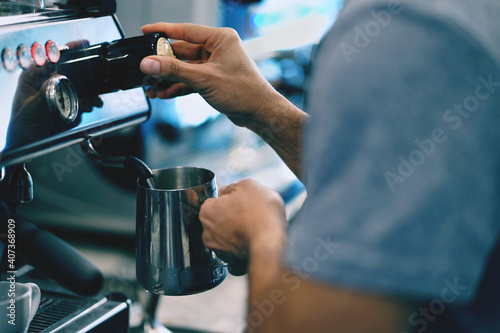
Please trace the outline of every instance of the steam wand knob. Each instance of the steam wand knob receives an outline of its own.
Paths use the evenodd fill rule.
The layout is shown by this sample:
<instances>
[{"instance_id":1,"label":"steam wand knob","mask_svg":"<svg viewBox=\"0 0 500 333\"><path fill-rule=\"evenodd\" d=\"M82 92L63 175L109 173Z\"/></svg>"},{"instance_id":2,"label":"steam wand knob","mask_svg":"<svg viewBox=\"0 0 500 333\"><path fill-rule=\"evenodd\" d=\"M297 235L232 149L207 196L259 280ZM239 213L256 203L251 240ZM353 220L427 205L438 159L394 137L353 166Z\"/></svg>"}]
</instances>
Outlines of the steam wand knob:
<instances>
[{"instance_id":1,"label":"steam wand knob","mask_svg":"<svg viewBox=\"0 0 500 333\"><path fill-rule=\"evenodd\" d=\"M17 166L10 179L10 187L12 199L15 203L25 203L33 201L33 182L32 178L30 174L27 170L24 163L18 166Z\"/></svg>"}]
</instances>

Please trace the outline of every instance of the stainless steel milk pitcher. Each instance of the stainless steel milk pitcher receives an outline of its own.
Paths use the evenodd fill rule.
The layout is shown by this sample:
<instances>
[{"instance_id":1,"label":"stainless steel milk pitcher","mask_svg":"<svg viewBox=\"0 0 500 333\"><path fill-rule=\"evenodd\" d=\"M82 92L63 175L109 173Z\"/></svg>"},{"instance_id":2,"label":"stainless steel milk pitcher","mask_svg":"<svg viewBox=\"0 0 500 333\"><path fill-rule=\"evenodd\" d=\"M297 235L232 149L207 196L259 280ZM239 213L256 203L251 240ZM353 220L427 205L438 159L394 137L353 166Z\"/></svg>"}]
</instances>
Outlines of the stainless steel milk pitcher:
<instances>
[{"instance_id":1,"label":"stainless steel milk pitcher","mask_svg":"<svg viewBox=\"0 0 500 333\"><path fill-rule=\"evenodd\" d=\"M227 274L226 264L216 257L215 253L204 246L202 240L202 226L198 217L201 204L208 198L217 196L215 177L214 173L205 169L193 167L177 167L153 171L154 176L155 188L150 188L139 180L137 188L136 266L137 279L144 288L153 293L164 295L184 295L196 293L208 290L220 284L225 278Z\"/></svg>"}]
</instances>

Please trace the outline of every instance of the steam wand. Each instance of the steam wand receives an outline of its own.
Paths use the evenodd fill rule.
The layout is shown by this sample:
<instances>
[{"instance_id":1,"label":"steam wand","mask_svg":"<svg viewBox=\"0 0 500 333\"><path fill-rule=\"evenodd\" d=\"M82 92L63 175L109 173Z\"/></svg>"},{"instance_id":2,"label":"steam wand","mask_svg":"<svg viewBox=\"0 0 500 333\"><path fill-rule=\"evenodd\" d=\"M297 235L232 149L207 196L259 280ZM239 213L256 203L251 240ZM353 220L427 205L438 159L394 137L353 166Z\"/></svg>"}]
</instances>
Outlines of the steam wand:
<instances>
[{"instance_id":1,"label":"steam wand","mask_svg":"<svg viewBox=\"0 0 500 333\"><path fill-rule=\"evenodd\" d=\"M141 160L132 156L122 157L124 156L108 156L98 153L93 146L90 139L84 141L80 144L82 149L86 155L90 157L93 161L99 165L109 167L126 168L134 172L138 177L142 181L150 188L155 188L152 170ZM171 333L171 331L169 330L156 320L156 312L160 299L158 294L148 294L148 298L146 301L145 311L143 323L143 333Z\"/></svg>"},{"instance_id":2,"label":"steam wand","mask_svg":"<svg viewBox=\"0 0 500 333\"><path fill-rule=\"evenodd\" d=\"M125 168L130 170L134 172L138 177L142 181L146 183L149 188L155 188L155 182L154 184L153 174L150 168L141 160L133 156L111 156L103 155L97 152L93 146L90 139L83 141L80 145L84 153L99 165L108 167Z\"/></svg>"}]
</instances>

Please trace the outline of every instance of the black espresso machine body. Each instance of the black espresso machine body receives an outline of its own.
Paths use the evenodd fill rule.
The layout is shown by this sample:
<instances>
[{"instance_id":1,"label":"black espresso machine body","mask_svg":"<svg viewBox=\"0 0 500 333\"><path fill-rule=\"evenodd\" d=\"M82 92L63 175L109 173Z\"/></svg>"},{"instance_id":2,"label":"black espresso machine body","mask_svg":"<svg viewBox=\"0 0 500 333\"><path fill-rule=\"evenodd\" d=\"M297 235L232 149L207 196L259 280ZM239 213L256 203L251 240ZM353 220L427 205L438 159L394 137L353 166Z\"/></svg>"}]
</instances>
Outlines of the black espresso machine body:
<instances>
[{"instance_id":1,"label":"black espresso machine body","mask_svg":"<svg viewBox=\"0 0 500 333\"><path fill-rule=\"evenodd\" d=\"M86 259L64 241L37 226L36 221L27 221L15 213L17 207L33 198L32 180L25 163L36 157L91 139L98 143L102 135L140 124L149 118L150 106L142 88L120 90L107 88L109 79L101 68L102 62L97 53L89 52L75 60L67 55L79 49L91 50L93 45L100 46L122 39L124 35L114 14L116 7L116 1L95 0L89 1L69 0L63 5L52 5L46 8L19 5L14 1L0 2L0 243L0 277L2 281L13 275L19 281L39 281L43 296L41 304L28 332L127 332L130 302L125 295L101 291L103 275Z\"/></svg>"}]
</instances>

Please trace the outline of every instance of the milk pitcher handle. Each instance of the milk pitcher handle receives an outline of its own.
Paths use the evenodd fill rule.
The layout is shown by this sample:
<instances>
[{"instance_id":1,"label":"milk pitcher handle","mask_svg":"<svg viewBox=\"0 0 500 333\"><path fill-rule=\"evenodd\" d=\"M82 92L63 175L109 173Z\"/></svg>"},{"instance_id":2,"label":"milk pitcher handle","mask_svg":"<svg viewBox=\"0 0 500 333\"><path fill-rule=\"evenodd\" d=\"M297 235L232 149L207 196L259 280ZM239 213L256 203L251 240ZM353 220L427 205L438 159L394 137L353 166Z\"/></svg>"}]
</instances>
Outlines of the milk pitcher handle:
<instances>
[{"instance_id":1,"label":"milk pitcher handle","mask_svg":"<svg viewBox=\"0 0 500 333\"><path fill-rule=\"evenodd\" d=\"M218 258L222 260L221 268L223 264L228 270L233 276L241 276L246 274L248 269L248 258L242 258L238 257L232 253L221 250L216 250L214 251Z\"/></svg>"},{"instance_id":2,"label":"milk pitcher handle","mask_svg":"<svg viewBox=\"0 0 500 333\"><path fill-rule=\"evenodd\" d=\"M215 268L222 267L227 267L229 272L234 276L241 276L246 274L248 269L248 259L243 259L238 257L232 253L221 250L214 250L214 252L220 260L211 267ZM209 197L203 194L199 192L198 197L202 205ZM217 191L215 191L215 196L217 196Z\"/></svg>"}]
</instances>

